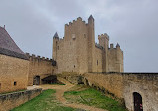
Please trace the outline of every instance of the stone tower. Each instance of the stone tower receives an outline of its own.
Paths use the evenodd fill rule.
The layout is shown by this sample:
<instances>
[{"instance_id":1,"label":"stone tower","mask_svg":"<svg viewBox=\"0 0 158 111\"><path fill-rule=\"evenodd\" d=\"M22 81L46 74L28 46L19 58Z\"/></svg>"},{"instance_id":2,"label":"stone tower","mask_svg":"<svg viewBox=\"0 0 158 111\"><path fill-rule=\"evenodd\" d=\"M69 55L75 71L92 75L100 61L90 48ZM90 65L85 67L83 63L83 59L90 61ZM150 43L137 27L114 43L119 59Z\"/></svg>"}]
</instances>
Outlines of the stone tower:
<instances>
[{"instance_id":1,"label":"stone tower","mask_svg":"<svg viewBox=\"0 0 158 111\"><path fill-rule=\"evenodd\" d=\"M69 22L69 24L65 24L65 31L64 36L63 38L59 38L58 34L56 32L53 38L53 57L55 61L56 59L57 64L57 68L56 73L69 72L74 72L82 74L82 73L91 72L122 72L123 70L123 53L118 45L117 46L117 47L113 49L109 48L109 36L106 34L102 34L98 36L99 41L99 45L95 43L95 26L94 28L95 23L92 14L88 19L88 23L84 22L81 17L78 17L77 20L73 20L73 22Z\"/></svg>"},{"instance_id":2,"label":"stone tower","mask_svg":"<svg viewBox=\"0 0 158 111\"><path fill-rule=\"evenodd\" d=\"M57 60L57 51L58 45L59 37L57 33L57 31L54 35L53 40L53 59L56 60Z\"/></svg>"},{"instance_id":3,"label":"stone tower","mask_svg":"<svg viewBox=\"0 0 158 111\"><path fill-rule=\"evenodd\" d=\"M95 38L94 34L95 36L94 27L94 19L92 15L90 15L90 17L88 19L88 72L93 72L94 62L94 56L95 50L94 52L95 44Z\"/></svg>"}]
</instances>

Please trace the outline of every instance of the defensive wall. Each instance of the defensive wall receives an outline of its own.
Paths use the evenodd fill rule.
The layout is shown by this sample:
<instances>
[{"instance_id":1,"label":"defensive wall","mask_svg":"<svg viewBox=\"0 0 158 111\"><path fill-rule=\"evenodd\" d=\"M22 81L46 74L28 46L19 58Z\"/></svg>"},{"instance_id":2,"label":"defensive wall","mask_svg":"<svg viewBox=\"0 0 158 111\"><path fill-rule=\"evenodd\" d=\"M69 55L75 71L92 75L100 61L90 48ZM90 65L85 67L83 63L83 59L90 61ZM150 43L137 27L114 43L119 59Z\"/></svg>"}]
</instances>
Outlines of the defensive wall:
<instances>
[{"instance_id":1,"label":"defensive wall","mask_svg":"<svg viewBox=\"0 0 158 111\"><path fill-rule=\"evenodd\" d=\"M88 85L97 89L101 91L106 94L110 94L112 96L124 101L125 103L126 108L130 111L134 111L134 94L135 92L141 95L143 108L143 111L157 111L158 107L158 73L116 73L112 72L110 73L86 73L82 75L72 74L62 75L63 77L72 83L76 84L80 84L85 83L83 84Z\"/></svg>"},{"instance_id":2,"label":"defensive wall","mask_svg":"<svg viewBox=\"0 0 158 111\"><path fill-rule=\"evenodd\" d=\"M0 97L0 111L8 111L28 101L40 94L42 91L41 87L40 89L36 89L23 91L11 93L5 94L1 94Z\"/></svg>"},{"instance_id":3,"label":"defensive wall","mask_svg":"<svg viewBox=\"0 0 158 111\"><path fill-rule=\"evenodd\" d=\"M115 96L121 99L124 99L126 107L131 111L134 111L134 92L135 92L141 95L142 99L143 111L157 111L158 107L158 73L88 73L83 75L84 79L83 78L84 83L93 87L95 87L100 90L101 90L106 93L106 92L114 94L114 96Z\"/></svg>"},{"instance_id":4,"label":"defensive wall","mask_svg":"<svg viewBox=\"0 0 158 111\"><path fill-rule=\"evenodd\" d=\"M0 54L0 93L9 92L19 90L26 89L27 87L28 80L29 66L29 61L27 60L18 58L5 55Z\"/></svg>"},{"instance_id":5,"label":"defensive wall","mask_svg":"<svg viewBox=\"0 0 158 111\"><path fill-rule=\"evenodd\" d=\"M29 70L28 81L28 85L30 86L34 84L42 84L42 79L48 76L52 75L55 69L55 67L54 67L56 63L55 62L54 60L48 58L37 56L33 54L31 55L28 53L25 54L29 57ZM37 77L39 77L39 81L38 79Z\"/></svg>"}]
</instances>

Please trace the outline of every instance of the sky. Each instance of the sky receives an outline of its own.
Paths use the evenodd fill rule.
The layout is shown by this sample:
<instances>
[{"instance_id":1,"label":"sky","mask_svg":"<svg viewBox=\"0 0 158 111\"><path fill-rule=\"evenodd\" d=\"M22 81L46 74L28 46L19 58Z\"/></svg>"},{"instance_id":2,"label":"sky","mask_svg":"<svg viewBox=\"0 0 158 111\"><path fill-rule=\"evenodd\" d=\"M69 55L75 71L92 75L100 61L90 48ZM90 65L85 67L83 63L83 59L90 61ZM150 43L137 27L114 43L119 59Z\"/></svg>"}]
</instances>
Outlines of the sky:
<instances>
[{"instance_id":1,"label":"sky","mask_svg":"<svg viewBox=\"0 0 158 111\"><path fill-rule=\"evenodd\" d=\"M95 20L95 39L97 43L98 41L97 36L103 33L107 33L110 37L110 43L114 43L115 46L118 42L119 43L124 53L124 72L158 72L158 0L39 0L0 0L0 27L5 25L6 29L11 36L19 47L25 52L50 58L52 58L52 52L53 36L57 31L61 39L64 35L64 25L75 20L80 17L87 22L88 17L92 14Z\"/></svg>"}]
</instances>

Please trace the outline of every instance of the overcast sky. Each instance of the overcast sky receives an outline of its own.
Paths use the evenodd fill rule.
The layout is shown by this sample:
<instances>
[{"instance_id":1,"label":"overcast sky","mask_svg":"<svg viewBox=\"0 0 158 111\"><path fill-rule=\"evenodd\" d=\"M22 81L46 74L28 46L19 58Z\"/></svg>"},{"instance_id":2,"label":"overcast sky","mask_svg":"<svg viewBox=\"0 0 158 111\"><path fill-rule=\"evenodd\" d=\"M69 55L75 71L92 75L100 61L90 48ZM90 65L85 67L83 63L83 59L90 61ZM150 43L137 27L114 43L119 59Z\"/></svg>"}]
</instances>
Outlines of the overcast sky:
<instances>
[{"instance_id":1,"label":"overcast sky","mask_svg":"<svg viewBox=\"0 0 158 111\"><path fill-rule=\"evenodd\" d=\"M64 34L64 25L69 22L72 21L78 17L80 17L87 22L88 17L92 14L95 20L95 38L97 43L98 41L96 36L103 33L107 33L110 37L110 43L114 43L115 46L118 42L124 52L124 64L125 72L158 72L158 0L0 0L0 26L6 25L6 29L11 36L20 48L25 52L29 52L29 53L47 57L52 58L52 50L53 36L56 30L61 38Z\"/></svg>"}]
</instances>

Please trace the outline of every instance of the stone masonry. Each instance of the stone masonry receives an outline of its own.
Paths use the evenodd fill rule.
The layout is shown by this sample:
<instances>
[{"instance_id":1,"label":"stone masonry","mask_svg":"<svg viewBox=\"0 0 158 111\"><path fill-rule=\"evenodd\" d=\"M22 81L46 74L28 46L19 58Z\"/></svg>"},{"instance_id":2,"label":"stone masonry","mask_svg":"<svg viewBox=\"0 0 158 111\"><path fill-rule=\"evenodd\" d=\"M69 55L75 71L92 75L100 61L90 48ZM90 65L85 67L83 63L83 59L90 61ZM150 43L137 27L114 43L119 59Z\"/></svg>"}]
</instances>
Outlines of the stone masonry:
<instances>
[{"instance_id":1,"label":"stone masonry","mask_svg":"<svg viewBox=\"0 0 158 111\"><path fill-rule=\"evenodd\" d=\"M53 57L56 62L57 62L57 66L56 73L69 72L76 72L82 74L82 73L91 72L123 72L123 52L120 48L119 44L118 43L115 49L111 43L110 47L111 46L109 49L109 36L106 34L102 34L98 36L99 42L99 44L95 43L95 34L94 19L92 15L88 18L88 23L84 23L86 22L84 20L83 22L81 17L77 18L77 20L74 20L68 24L65 25L65 31L64 36L61 40L56 32L55 36L54 34L53 41Z\"/></svg>"}]
</instances>

